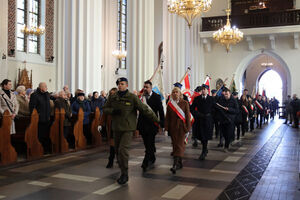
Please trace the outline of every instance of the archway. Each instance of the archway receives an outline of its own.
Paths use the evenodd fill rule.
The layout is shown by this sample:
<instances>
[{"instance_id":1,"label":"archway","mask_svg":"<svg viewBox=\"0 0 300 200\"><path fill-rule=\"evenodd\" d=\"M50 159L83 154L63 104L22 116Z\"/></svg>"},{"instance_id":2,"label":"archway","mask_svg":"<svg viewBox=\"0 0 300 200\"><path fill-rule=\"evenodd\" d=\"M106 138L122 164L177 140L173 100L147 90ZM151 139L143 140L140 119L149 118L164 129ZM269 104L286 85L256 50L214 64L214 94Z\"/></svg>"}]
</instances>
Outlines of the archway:
<instances>
[{"instance_id":1,"label":"archway","mask_svg":"<svg viewBox=\"0 0 300 200\"><path fill-rule=\"evenodd\" d=\"M276 71L272 70L266 70L258 79L258 90L260 94L266 93L265 94L268 98L272 98L274 97L278 100L280 105L282 105L283 97L283 84L282 80L280 76Z\"/></svg>"},{"instance_id":2,"label":"archway","mask_svg":"<svg viewBox=\"0 0 300 200\"><path fill-rule=\"evenodd\" d=\"M283 86L282 91L282 95L284 99L291 91L291 76L290 71L286 63L280 56L275 53L271 51L264 50L260 50L251 53L243 59L237 68L235 75L235 81L240 93L246 88L248 89L250 94L258 92L258 86L259 79L263 74L269 70L273 70L277 72L281 78Z\"/></svg>"}]
</instances>

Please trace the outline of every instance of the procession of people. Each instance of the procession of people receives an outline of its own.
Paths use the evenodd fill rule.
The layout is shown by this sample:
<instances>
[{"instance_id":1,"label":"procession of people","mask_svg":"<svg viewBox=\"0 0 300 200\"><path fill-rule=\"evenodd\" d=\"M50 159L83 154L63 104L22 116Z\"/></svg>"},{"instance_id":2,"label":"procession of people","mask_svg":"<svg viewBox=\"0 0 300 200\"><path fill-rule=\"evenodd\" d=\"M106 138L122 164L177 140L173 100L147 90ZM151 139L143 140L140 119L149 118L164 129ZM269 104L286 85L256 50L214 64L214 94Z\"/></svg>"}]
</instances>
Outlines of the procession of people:
<instances>
[{"instance_id":1,"label":"procession of people","mask_svg":"<svg viewBox=\"0 0 300 200\"><path fill-rule=\"evenodd\" d=\"M68 86L64 86L61 92L49 94L46 83L40 83L36 90L26 90L24 86L19 86L15 92L12 91L12 83L9 79L2 80L0 94L0 110L2 115L6 109L10 112L13 118L20 116L29 116L35 108L39 114L38 137L46 153L50 153L51 149L49 133L54 108L65 108L64 134L70 148L74 148L74 135L70 129L72 115L76 115L81 107L84 113L83 129L87 142L91 143L90 121L89 116L98 107L101 113L101 121L98 130L106 137L110 147L107 168L112 168L116 157L121 173L117 181L121 185L127 183L129 179L128 172L129 150L134 131L138 130L143 140L145 153L141 168L145 173L155 167L156 155L155 137L160 131L171 137L173 164L170 170L172 174L183 168L185 147L190 136L194 148L198 148L198 142L201 142L201 153L199 152L199 162L203 162L209 155L208 145L214 134L219 140L218 148L222 148L225 153L230 151L231 146L242 145L240 138L248 131L253 132L255 128L261 129L263 125L269 122L278 114L279 102L276 98L269 99L264 95L250 96L245 88L241 96L235 91L231 91L226 85L216 90L205 84L196 87L193 94L188 98L181 89L181 83L175 83L170 95L166 96L156 93L150 80L145 81L142 91L136 94L132 93L128 90L129 80L123 77L116 80L116 87L111 89L107 98L104 90L100 92L94 91L89 99L83 90L77 89L74 96L70 92ZM300 101L295 94L292 99L290 95L284 103L286 123L292 124L297 129L299 124ZM167 103L164 105L163 99L167 99ZM14 134L13 123L11 133ZM188 132L192 132L191 137Z\"/></svg>"}]
</instances>

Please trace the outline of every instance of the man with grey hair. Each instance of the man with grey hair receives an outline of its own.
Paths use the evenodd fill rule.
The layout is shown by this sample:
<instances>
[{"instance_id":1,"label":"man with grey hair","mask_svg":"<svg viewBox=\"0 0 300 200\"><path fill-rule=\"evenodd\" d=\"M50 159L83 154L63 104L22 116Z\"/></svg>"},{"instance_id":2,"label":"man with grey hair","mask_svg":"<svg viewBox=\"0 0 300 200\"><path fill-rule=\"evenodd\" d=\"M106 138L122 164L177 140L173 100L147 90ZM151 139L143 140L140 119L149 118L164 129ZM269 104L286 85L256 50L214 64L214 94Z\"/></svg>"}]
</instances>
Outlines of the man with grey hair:
<instances>
[{"instance_id":1,"label":"man with grey hair","mask_svg":"<svg viewBox=\"0 0 300 200\"><path fill-rule=\"evenodd\" d=\"M50 95L47 90L47 84L44 82L40 82L39 86L35 92L31 95L30 101L29 104L30 112L31 114L35 108L39 114L38 133L38 137L44 149L44 154L50 153L51 142L49 137L50 121L51 108L50 105Z\"/></svg>"}]
</instances>

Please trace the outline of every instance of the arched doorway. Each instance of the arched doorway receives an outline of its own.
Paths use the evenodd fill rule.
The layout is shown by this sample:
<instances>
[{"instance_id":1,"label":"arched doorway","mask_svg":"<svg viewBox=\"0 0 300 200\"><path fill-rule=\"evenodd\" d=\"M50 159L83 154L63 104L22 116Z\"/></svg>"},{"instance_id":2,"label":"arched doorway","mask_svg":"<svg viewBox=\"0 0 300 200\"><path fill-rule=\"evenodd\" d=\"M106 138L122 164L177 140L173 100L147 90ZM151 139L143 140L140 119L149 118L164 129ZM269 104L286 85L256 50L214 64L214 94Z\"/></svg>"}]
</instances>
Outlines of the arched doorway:
<instances>
[{"instance_id":1,"label":"arched doorway","mask_svg":"<svg viewBox=\"0 0 300 200\"><path fill-rule=\"evenodd\" d=\"M279 74L275 71L270 69L271 70L267 70L259 77L258 82L258 88L259 94L263 94L264 93L268 98L272 98L274 97L278 100L280 105L282 105L283 97L283 83L281 78Z\"/></svg>"},{"instance_id":2,"label":"arched doorway","mask_svg":"<svg viewBox=\"0 0 300 200\"><path fill-rule=\"evenodd\" d=\"M240 92L242 92L244 88L248 89L250 94L258 92L259 88L259 81L263 74L270 70L276 71L280 77L282 81L282 96L284 101L286 97L291 91L291 76L290 71L286 63L280 56L273 52L264 50L259 50L252 53L245 57L239 65L236 71L235 76L236 85Z\"/></svg>"}]
</instances>

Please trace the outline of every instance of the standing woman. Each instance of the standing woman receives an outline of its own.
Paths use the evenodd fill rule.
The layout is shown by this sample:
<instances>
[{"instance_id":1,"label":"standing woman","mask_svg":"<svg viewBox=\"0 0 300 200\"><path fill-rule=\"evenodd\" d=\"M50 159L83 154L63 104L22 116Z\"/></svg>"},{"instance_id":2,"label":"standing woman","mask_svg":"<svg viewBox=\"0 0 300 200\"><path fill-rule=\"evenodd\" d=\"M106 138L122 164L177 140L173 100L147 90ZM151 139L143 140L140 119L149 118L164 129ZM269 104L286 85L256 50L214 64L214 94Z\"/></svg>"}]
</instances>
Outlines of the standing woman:
<instances>
[{"instance_id":1,"label":"standing woman","mask_svg":"<svg viewBox=\"0 0 300 200\"><path fill-rule=\"evenodd\" d=\"M18 114L19 106L16 96L11 90L12 88L12 84L11 80L5 79L4 79L1 84L0 97L0 112L1 116L7 109L10 112L12 119L11 134L15 134L15 127L14 120L17 114Z\"/></svg>"},{"instance_id":2,"label":"standing woman","mask_svg":"<svg viewBox=\"0 0 300 200\"><path fill-rule=\"evenodd\" d=\"M165 131L168 131L169 136L171 136L172 143L173 147L173 154L174 160L173 167L170 169L174 175L177 169L181 169L183 167L182 162L182 158L184 154L185 148L185 134L190 130L191 126L190 113L189 104L187 101L183 100L183 96L180 89L176 86L172 91L171 97L167 107L167 110L165 122Z\"/></svg>"},{"instance_id":3,"label":"standing woman","mask_svg":"<svg viewBox=\"0 0 300 200\"><path fill-rule=\"evenodd\" d=\"M109 158L108 163L106 167L107 168L112 168L116 152L115 153L114 142L113 133L111 127L112 122L111 115L104 114L101 116L100 125L98 128L101 133L105 127L105 129L106 129L108 141L110 146ZM109 92L109 96L113 95L114 94L117 92L117 88L112 88Z\"/></svg>"}]
</instances>

